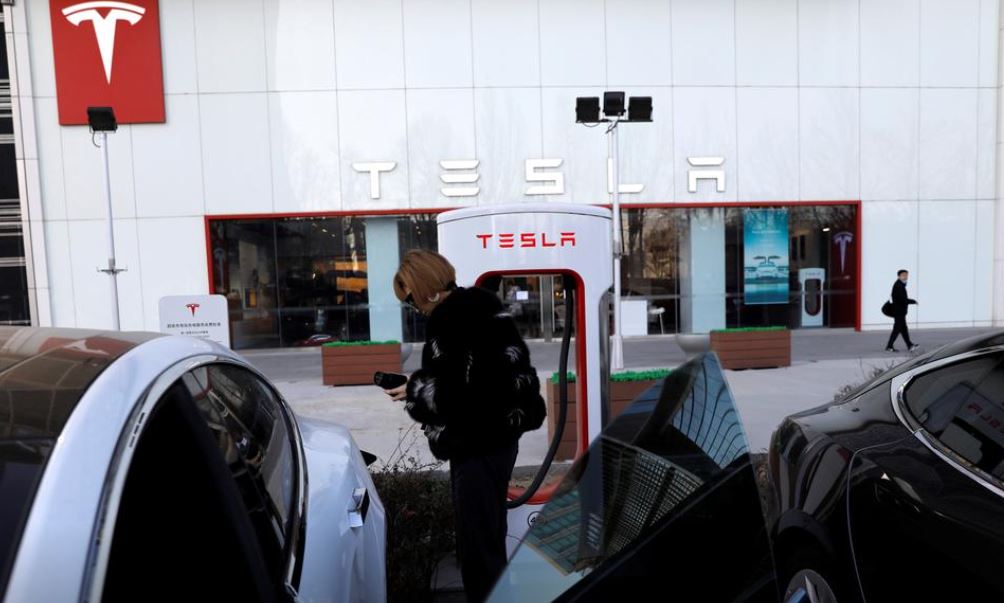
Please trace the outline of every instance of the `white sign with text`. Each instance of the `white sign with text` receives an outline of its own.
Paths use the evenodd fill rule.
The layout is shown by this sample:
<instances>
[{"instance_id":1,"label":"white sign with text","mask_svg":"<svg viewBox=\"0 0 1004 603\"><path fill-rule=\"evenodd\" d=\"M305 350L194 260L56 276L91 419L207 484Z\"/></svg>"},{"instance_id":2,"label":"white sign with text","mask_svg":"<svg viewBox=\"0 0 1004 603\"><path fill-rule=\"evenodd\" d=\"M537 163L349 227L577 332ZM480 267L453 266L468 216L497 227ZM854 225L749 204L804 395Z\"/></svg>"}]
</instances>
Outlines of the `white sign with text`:
<instances>
[{"instance_id":1,"label":"white sign with text","mask_svg":"<svg viewBox=\"0 0 1004 603\"><path fill-rule=\"evenodd\" d=\"M230 349L230 339L227 300L223 295L191 295L189 296L164 296L159 303L160 330L168 334L189 336L212 340Z\"/></svg>"}]
</instances>

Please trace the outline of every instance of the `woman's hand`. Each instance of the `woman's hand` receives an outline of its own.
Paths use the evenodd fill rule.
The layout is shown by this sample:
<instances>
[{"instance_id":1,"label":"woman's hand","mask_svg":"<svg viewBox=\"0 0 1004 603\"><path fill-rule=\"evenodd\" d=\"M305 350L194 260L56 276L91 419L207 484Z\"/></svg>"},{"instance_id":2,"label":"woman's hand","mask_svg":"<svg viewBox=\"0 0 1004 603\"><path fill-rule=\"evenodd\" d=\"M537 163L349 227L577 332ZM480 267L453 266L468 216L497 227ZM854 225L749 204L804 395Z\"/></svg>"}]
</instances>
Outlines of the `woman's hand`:
<instances>
[{"instance_id":1,"label":"woman's hand","mask_svg":"<svg viewBox=\"0 0 1004 603\"><path fill-rule=\"evenodd\" d=\"M387 395L394 401L400 401L405 399L406 395L407 383L392 389L388 389L384 390Z\"/></svg>"}]
</instances>

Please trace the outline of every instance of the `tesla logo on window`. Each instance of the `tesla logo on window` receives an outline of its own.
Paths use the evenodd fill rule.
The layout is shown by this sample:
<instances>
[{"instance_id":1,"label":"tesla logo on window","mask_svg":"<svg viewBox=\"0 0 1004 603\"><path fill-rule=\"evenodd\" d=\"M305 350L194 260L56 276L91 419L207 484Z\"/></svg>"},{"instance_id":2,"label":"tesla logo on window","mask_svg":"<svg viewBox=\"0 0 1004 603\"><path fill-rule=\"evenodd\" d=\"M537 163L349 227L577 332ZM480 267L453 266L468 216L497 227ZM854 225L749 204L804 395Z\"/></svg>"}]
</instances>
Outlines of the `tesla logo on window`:
<instances>
[{"instance_id":1,"label":"tesla logo on window","mask_svg":"<svg viewBox=\"0 0 1004 603\"><path fill-rule=\"evenodd\" d=\"M104 0L96 1L50 0L50 10L60 124L64 125L87 124L86 106L112 106L120 123L164 122L164 111L158 0L136 0L125 2Z\"/></svg>"},{"instance_id":2,"label":"tesla logo on window","mask_svg":"<svg viewBox=\"0 0 1004 603\"><path fill-rule=\"evenodd\" d=\"M547 233L537 233L527 232L520 233L476 234L475 237L480 240L482 249L488 249L490 245L501 249L522 248L531 248L576 247L576 232L561 232L557 238L553 234L549 237Z\"/></svg>"},{"instance_id":3,"label":"tesla logo on window","mask_svg":"<svg viewBox=\"0 0 1004 603\"><path fill-rule=\"evenodd\" d=\"M200 306L200 304L194 303L189 303L184 307L188 308L192 316L195 316L196 312L196 311Z\"/></svg>"},{"instance_id":4,"label":"tesla logo on window","mask_svg":"<svg viewBox=\"0 0 1004 603\"><path fill-rule=\"evenodd\" d=\"M840 252L840 259L841 273L845 272L846 254L848 247L853 241L854 237L851 232L843 231L834 235L833 240L834 243L839 246Z\"/></svg>"}]
</instances>

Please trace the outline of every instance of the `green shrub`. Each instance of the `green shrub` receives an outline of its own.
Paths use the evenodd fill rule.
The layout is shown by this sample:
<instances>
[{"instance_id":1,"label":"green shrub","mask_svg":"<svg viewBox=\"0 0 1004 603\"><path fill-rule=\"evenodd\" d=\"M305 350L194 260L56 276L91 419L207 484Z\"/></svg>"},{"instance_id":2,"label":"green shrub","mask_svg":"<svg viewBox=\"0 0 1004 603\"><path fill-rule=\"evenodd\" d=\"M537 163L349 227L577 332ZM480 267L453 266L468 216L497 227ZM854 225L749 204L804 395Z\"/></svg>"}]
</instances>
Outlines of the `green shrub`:
<instances>
[{"instance_id":1,"label":"green shrub","mask_svg":"<svg viewBox=\"0 0 1004 603\"><path fill-rule=\"evenodd\" d=\"M612 374L610 377L610 382L631 382L655 380L661 380L673 372L669 369L654 369L643 371L624 371ZM559 372L554 372L550 378L550 382L554 384L559 383ZM576 380L576 375L568 371L567 376L568 383L574 383Z\"/></svg>"},{"instance_id":2,"label":"green shrub","mask_svg":"<svg viewBox=\"0 0 1004 603\"><path fill-rule=\"evenodd\" d=\"M362 340L358 341L345 341L329 342L321 345L324 347L334 347L357 346L384 345L393 344L400 344L400 342L395 340L383 341L375 341Z\"/></svg>"},{"instance_id":3,"label":"green shrub","mask_svg":"<svg viewBox=\"0 0 1004 603\"><path fill-rule=\"evenodd\" d=\"M890 370L900 363L895 362L887 363L883 366L873 366L867 367L862 364L860 370L862 374L862 380L858 382L847 384L843 386L835 392L832 401L838 402L854 393L860 388L874 380L884 373Z\"/></svg>"},{"instance_id":4,"label":"green shrub","mask_svg":"<svg viewBox=\"0 0 1004 603\"><path fill-rule=\"evenodd\" d=\"M779 326L771 326L769 327L749 327L737 328L717 329L710 331L713 333L727 333L750 332L766 332L783 331L787 330L787 327Z\"/></svg>"},{"instance_id":5,"label":"green shrub","mask_svg":"<svg viewBox=\"0 0 1004 603\"><path fill-rule=\"evenodd\" d=\"M442 463L424 464L411 454L415 446L425 446L417 426L404 431L396 453L382 466L371 473L386 513L387 543L387 591L389 603L431 601L430 579L441 558L456 549L452 495L448 472L442 470Z\"/></svg>"},{"instance_id":6,"label":"green shrub","mask_svg":"<svg viewBox=\"0 0 1004 603\"><path fill-rule=\"evenodd\" d=\"M655 380L662 380L672 372L670 369L653 369L655 370L637 371L627 371L612 374L610 378L611 382L631 382Z\"/></svg>"}]
</instances>

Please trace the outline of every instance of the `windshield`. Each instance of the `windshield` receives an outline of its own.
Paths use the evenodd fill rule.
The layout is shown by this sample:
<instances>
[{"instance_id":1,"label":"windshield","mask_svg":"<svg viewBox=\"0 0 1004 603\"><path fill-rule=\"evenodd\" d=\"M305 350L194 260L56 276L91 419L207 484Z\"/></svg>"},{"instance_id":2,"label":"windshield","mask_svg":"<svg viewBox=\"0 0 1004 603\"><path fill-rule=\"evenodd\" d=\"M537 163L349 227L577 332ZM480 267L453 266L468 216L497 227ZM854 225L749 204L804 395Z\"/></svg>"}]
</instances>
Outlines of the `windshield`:
<instances>
[{"instance_id":1,"label":"windshield","mask_svg":"<svg viewBox=\"0 0 1004 603\"><path fill-rule=\"evenodd\" d=\"M710 353L691 360L637 398L592 444L587 454L576 463L549 503L543 508L494 590L490 601L541 601L607 598L623 587L626 578L634 588L650 581L670 600L755 600L762 589L765 601L774 595L764 521L746 439L738 413L716 357ZM716 567L714 584L692 580L694 575L708 575L709 566Z\"/></svg>"}]
</instances>

